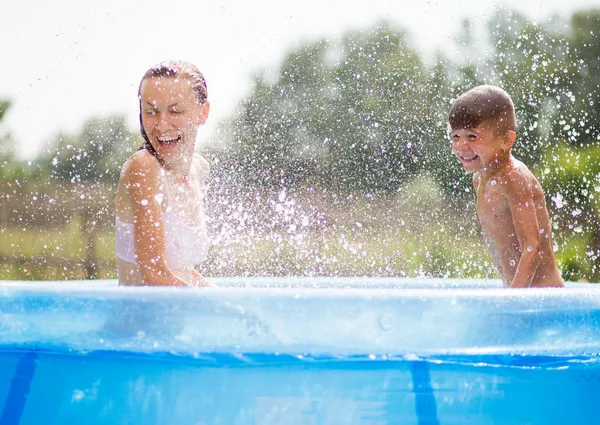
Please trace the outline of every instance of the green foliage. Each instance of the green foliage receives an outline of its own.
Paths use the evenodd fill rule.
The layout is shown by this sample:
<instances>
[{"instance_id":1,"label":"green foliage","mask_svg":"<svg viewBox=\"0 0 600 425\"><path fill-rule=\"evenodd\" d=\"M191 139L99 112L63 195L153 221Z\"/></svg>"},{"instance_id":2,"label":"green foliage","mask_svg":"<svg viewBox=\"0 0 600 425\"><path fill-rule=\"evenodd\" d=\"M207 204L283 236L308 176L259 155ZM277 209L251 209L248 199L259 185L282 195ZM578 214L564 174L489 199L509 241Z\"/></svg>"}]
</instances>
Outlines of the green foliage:
<instances>
[{"instance_id":1,"label":"green foliage","mask_svg":"<svg viewBox=\"0 0 600 425\"><path fill-rule=\"evenodd\" d=\"M582 148L575 148L565 142L545 151L540 182L545 188L557 233L556 240L561 241L559 253L565 265L569 270L569 277L575 279L583 278L595 281L600 281L600 268L596 265L600 256L600 160L600 146L594 145ZM578 243L570 247L575 239Z\"/></svg>"},{"instance_id":2,"label":"green foliage","mask_svg":"<svg viewBox=\"0 0 600 425\"><path fill-rule=\"evenodd\" d=\"M381 24L370 31L348 33L338 42L321 40L290 53L284 60L276 81L269 83L259 76L252 94L241 106L239 115L229 123L230 151L250 184L271 187L290 187L307 180L319 182L339 190L394 191L406 180L432 164L421 160L428 154L438 154L442 149L444 158L448 156L448 145L442 142L445 137L445 122L435 104L448 102L440 93L443 69L430 77L417 52L409 46L406 34ZM438 87L429 85L430 80L438 83Z\"/></svg>"},{"instance_id":3,"label":"green foliage","mask_svg":"<svg viewBox=\"0 0 600 425\"><path fill-rule=\"evenodd\" d=\"M580 146L597 145L600 141L600 92L600 32L600 8L582 11L573 14L570 24L568 59L573 71L567 88L571 93L571 102L567 103L569 107L569 115L565 115L556 123L573 146Z\"/></svg>"},{"instance_id":4,"label":"green foliage","mask_svg":"<svg viewBox=\"0 0 600 425\"><path fill-rule=\"evenodd\" d=\"M597 267L592 259L586 253L586 249L589 242L585 235L576 235L566 240L558 253L558 265L562 272L563 278L567 281L577 281L581 280L597 282L598 274Z\"/></svg>"},{"instance_id":5,"label":"green foliage","mask_svg":"<svg viewBox=\"0 0 600 425\"><path fill-rule=\"evenodd\" d=\"M445 124L452 101L469 88L484 83L499 84L511 94L516 107L519 137L513 153L534 171L544 188L556 235L557 255L567 278L600 281L599 259L600 255L600 119L600 8L574 13L568 23L559 20L536 23L516 12L502 9L487 21L487 43L475 36L476 22L465 20L454 41L436 54L431 66L421 57L404 31L384 22L367 30L346 32L338 39L322 39L289 51L274 74L258 73L251 91L234 116L222 124L226 149L209 152L214 178L223 200L223 219L244 195L254 214L270 208L255 201L258 193L320 191L333 197L408 194L401 204L412 204L428 213L407 215L412 220L430 221L418 229L406 227L395 233L385 226L354 230L333 226L306 247L293 239L261 240L252 245L255 259L244 258L247 246L223 246L223 256L236 254L245 261L234 270L261 270L276 274L281 266L295 273L368 273L369 269L392 275L400 273L455 277L493 275L471 217L461 216L467 224L458 231L430 224L453 222L437 212L436 205L452 204L454 217L474 209L471 180L452 157ZM61 182L116 184L120 165L141 142L139 134L128 131L123 116L88 119L78 134L57 134L52 150L27 164L14 158L10 134L0 132L0 178L17 184L26 180L46 181L50 176ZM10 106L10 101L0 101L0 123Z\"/></svg>"},{"instance_id":6,"label":"green foliage","mask_svg":"<svg viewBox=\"0 0 600 425\"><path fill-rule=\"evenodd\" d=\"M30 176L30 168L24 164L15 157L15 145L16 143L9 132L3 129L2 121L13 103L9 100L0 100L0 180L20 180L22 181Z\"/></svg>"},{"instance_id":7,"label":"green foliage","mask_svg":"<svg viewBox=\"0 0 600 425\"><path fill-rule=\"evenodd\" d=\"M10 145L11 139L10 134L3 134L0 130L0 171L0 176L4 177L11 174L12 170L7 170L7 168L13 168L12 165L13 159L14 161L13 149ZM6 113L11 105L11 100L0 100L0 126Z\"/></svg>"},{"instance_id":8,"label":"green foliage","mask_svg":"<svg viewBox=\"0 0 600 425\"><path fill-rule=\"evenodd\" d=\"M92 118L87 120L79 134L71 135L60 133L54 138L56 148L45 155L44 160L49 162L52 176L60 181L79 182L103 182L116 185L119 177L119 169L128 156L132 153L136 145L141 145L141 138L130 131L127 127L125 117L121 116L113 116L104 118Z\"/></svg>"},{"instance_id":9,"label":"green foliage","mask_svg":"<svg viewBox=\"0 0 600 425\"><path fill-rule=\"evenodd\" d=\"M0 122L2 121L12 102L9 100L0 100Z\"/></svg>"}]
</instances>

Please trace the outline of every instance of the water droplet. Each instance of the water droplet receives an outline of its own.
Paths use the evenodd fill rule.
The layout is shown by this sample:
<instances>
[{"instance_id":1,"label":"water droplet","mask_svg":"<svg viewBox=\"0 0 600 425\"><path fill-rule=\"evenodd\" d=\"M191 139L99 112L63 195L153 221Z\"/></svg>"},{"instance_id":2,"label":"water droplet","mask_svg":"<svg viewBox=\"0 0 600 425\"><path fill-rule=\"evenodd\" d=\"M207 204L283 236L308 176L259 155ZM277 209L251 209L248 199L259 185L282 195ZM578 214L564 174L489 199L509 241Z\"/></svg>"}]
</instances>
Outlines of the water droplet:
<instances>
[{"instance_id":1,"label":"water droplet","mask_svg":"<svg viewBox=\"0 0 600 425\"><path fill-rule=\"evenodd\" d=\"M553 197L551 197L551 199L554 203L556 206L556 208L562 208L565 204L565 202L563 196L559 193L558 193Z\"/></svg>"},{"instance_id":2,"label":"water droplet","mask_svg":"<svg viewBox=\"0 0 600 425\"><path fill-rule=\"evenodd\" d=\"M395 317L390 313L385 313L380 316L378 321L380 329L384 331L388 331L394 328L395 322Z\"/></svg>"}]
</instances>

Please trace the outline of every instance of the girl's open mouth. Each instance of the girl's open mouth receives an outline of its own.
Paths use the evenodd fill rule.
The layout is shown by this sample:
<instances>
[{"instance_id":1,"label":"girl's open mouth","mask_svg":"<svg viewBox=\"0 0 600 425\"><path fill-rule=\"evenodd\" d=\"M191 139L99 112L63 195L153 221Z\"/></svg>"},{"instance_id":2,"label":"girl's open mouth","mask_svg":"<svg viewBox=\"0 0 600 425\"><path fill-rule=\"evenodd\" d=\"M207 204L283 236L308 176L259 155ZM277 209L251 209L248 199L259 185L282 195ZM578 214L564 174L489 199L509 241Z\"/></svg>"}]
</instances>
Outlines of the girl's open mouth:
<instances>
[{"instance_id":1,"label":"girl's open mouth","mask_svg":"<svg viewBox=\"0 0 600 425\"><path fill-rule=\"evenodd\" d=\"M163 146L168 147L172 147L176 145L181 139L181 135L176 135L178 136L166 136L158 137L157 139L159 143Z\"/></svg>"}]
</instances>

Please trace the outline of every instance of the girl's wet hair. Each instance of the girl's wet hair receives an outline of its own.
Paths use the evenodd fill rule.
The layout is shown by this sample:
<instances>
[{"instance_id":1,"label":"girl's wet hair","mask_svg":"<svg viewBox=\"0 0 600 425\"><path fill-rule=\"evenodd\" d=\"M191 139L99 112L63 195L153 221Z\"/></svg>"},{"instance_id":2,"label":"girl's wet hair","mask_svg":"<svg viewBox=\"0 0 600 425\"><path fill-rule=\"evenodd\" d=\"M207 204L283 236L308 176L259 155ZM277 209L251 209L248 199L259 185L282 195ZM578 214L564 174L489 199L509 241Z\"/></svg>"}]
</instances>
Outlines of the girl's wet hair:
<instances>
[{"instance_id":1,"label":"girl's wet hair","mask_svg":"<svg viewBox=\"0 0 600 425\"><path fill-rule=\"evenodd\" d=\"M140 82L138 93L140 112L139 117L141 133L144 140L143 144L138 150L146 149L156 157L157 153L151 144L143 126L142 119L142 112L141 89L143 81L148 78L159 77L175 78L178 77L188 79L191 83L192 89L196 92L198 99L198 104L200 105L206 102L208 95L206 82L204 76L195 65L184 61L174 60L170 60L161 62L147 70Z\"/></svg>"},{"instance_id":2,"label":"girl's wet hair","mask_svg":"<svg viewBox=\"0 0 600 425\"><path fill-rule=\"evenodd\" d=\"M507 92L498 87L489 85L482 85L471 89L460 96L453 104L449 116L448 121L452 130L467 128L477 128L483 121L493 121L498 133L504 133L509 130L516 131L516 120L513 102Z\"/></svg>"}]
</instances>

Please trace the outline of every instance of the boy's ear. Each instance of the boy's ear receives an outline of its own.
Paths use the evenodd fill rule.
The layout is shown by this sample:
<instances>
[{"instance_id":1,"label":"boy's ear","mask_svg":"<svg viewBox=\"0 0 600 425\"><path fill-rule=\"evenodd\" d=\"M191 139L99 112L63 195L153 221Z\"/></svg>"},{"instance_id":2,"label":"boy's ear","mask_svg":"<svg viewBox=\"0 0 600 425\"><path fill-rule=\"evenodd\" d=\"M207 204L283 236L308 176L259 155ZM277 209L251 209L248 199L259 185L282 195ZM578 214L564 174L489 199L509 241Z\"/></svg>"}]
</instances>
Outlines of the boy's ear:
<instances>
[{"instance_id":1,"label":"boy's ear","mask_svg":"<svg viewBox=\"0 0 600 425\"><path fill-rule=\"evenodd\" d=\"M504 142L503 140L502 146L503 150L507 150L511 149L514 144L516 140L516 132L513 130L509 130L505 133L504 138Z\"/></svg>"}]
</instances>

